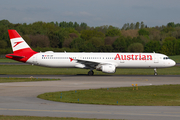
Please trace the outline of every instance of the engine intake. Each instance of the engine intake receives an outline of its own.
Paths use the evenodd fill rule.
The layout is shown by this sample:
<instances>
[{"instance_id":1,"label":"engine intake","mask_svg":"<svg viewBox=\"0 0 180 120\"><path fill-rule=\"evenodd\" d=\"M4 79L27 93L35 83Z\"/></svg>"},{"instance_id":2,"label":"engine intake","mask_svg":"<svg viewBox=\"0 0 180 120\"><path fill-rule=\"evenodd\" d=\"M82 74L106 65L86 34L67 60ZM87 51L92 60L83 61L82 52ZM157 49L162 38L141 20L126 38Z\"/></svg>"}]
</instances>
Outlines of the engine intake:
<instances>
[{"instance_id":1,"label":"engine intake","mask_svg":"<svg viewBox=\"0 0 180 120\"><path fill-rule=\"evenodd\" d=\"M116 71L116 67L113 65L100 65L102 66L98 66L97 65L96 70L99 70L105 73L115 73Z\"/></svg>"}]
</instances>

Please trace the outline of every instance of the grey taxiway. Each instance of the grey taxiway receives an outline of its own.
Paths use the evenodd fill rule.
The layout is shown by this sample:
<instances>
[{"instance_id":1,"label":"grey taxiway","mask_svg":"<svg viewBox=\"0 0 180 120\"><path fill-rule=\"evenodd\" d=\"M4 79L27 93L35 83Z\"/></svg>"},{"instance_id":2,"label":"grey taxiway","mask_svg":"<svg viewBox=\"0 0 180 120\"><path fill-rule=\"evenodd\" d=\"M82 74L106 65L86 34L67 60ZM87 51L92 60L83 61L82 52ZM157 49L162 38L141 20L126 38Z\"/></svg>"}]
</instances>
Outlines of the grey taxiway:
<instances>
[{"instance_id":1,"label":"grey taxiway","mask_svg":"<svg viewBox=\"0 0 180 120\"><path fill-rule=\"evenodd\" d=\"M7 83L0 83L0 115L4 115L37 116L64 117L92 118L120 119L135 119L152 120L156 119L161 120L170 120L168 119L179 120L180 118L180 106L127 106L105 105L100 105L80 104L66 103L56 102L44 100L37 98L37 95L47 92L62 91L85 89L105 88L130 86L133 84L138 84L138 86L160 85L165 84L180 84L180 76L120 76L84 76L86 75L78 76L72 76L54 75L48 76L50 75L35 75L32 77L41 78L60 78L60 81L51 81L29 82ZM0 77L29 77L33 75L0 75Z\"/></svg>"}]
</instances>

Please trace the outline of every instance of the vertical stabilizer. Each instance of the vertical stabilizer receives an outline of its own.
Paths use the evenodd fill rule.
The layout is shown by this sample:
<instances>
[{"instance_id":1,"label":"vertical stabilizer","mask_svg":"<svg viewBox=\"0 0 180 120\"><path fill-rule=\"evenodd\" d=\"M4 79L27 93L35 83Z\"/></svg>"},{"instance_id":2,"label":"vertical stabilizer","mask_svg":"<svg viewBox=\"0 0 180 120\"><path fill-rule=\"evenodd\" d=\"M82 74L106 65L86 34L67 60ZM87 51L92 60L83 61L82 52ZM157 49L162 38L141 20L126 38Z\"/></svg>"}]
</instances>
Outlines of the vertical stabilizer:
<instances>
[{"instance_id":1,"label":"vertical stabilizer","mask_svg":"<svg viewBox=\"0 0 180 120\"><path fill-rule=\"evenodd\" d=\"M38 52L33 51L30 47L18 33L16 30L8 30L9 35L10 39L13 52L13 54L7 54L6 57L10 59L13 59L18 61L25 62L32 56Z\"/></svg>"},{"instance_id":2,"label":"vertical stabilizer","mask_svg":"<svg viewBox=\"0 0 180 120\"><path fill-rule=\"evenodd\" d=\"M9 35L11 43L11 45L14 53L15 52L19 50L28 49L26 48L31 49L29 46L24 40L18 33L16 30L8 30Z\"/></svg>"}]
</instances>

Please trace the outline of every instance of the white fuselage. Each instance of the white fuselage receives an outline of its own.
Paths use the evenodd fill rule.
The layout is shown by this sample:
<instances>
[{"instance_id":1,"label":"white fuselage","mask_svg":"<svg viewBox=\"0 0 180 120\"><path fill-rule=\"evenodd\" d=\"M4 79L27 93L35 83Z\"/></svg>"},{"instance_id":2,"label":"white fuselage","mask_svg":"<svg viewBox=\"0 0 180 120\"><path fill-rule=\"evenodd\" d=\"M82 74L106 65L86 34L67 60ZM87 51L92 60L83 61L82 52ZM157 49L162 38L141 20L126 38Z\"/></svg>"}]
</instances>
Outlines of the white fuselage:
<instances>
[{"instance_id":1,"label":"white fuselage","mask_svg":"<svg viewBox=\"0 0 180 120\"><path fill-rule=\"evenodd\" d=\"M84 64L77 62L77 60L81 60L79 61L94 63L92 62L98 63L102 65L105 64L109 64L113 65L117 68L160 68L171 67L175 65L176 64L173 60L169 59L166 55L157 53L82 53L84 52L80 53L79 52L75 53L67 52L69 53L63 52L52 52L48 51L50 52L41 52L34 55L27 60L27 63L33 64L41 66L52 67L62 67L71 68L75 67L80 68L89 68L85 66L84 65ZM72 60L72 62L70 58L74 59Z\"/></svg>"}]
</instances>

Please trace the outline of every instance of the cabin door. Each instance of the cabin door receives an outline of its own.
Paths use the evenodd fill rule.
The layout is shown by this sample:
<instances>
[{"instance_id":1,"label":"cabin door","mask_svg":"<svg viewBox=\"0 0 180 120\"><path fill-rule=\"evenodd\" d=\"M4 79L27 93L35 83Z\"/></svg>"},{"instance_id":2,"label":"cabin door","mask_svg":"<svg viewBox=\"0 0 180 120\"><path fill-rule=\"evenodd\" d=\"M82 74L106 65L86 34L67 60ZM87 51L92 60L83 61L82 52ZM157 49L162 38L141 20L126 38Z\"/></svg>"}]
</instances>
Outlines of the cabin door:
<instances>
[{"instance_id":1,"label":"cabin door","mask_svg":"<svg viewBox=\"0 0 180 120\"><path fill-rule=\"evenodd\" d=\"M155 54L154 55L154 63L159 63L159 56Z\"/></svg>"},{"instance_id":2,"label":"cabin door","mask_svg":"<svg viewBox=\"0 0 180 120\"><path fill-rule=\"evenodd\" d=\"M37 64L37 55L33 55L33 64Z\"/></svg>"}]
</instances>

